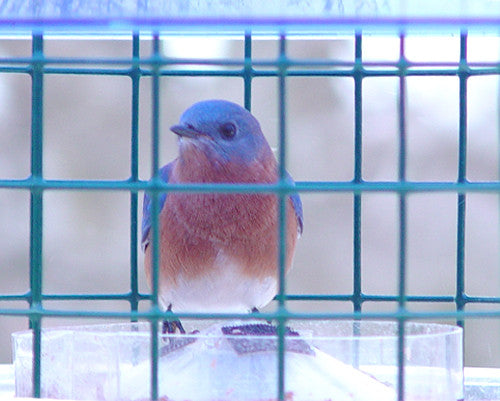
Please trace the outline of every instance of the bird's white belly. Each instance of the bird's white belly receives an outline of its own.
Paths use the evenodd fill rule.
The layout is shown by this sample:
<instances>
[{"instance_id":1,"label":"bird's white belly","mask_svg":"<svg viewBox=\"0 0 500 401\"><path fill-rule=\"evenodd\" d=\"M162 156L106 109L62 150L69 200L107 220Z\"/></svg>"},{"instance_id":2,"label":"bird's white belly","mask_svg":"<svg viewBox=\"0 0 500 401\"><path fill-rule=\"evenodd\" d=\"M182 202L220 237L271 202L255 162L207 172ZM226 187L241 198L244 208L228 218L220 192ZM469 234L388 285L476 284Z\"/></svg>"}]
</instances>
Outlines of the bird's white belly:
<instances>
[{"instance_id":1,"label":"bird's white belly","mask_svg":"<svg viewBox=\"0 0 500 401\"><path fill-rule=\"evenodd\" d=\"M160 300L165 308L172 304L172 310L176 312L213 312L244 313L250 311L253 307L261 308L271 301L277 290L277 282L276 277L252 278L242 273L242 269L237 262L229 259L220 253L213 266L207 268L205 274L196 278L187 277L181 274L174 280L165 279L160 286Z\"/></svg>"}]
</instances>

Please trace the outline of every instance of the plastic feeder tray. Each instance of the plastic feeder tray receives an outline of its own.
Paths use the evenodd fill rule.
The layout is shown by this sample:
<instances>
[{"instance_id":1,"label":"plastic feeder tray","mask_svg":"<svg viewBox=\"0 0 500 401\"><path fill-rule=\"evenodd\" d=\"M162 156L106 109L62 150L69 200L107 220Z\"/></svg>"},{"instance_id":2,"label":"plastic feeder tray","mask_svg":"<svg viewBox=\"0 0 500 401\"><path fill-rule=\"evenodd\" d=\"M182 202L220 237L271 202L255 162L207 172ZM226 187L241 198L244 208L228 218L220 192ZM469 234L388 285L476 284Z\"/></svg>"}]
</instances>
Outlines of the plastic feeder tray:
<instances>
[{"instance_id":1,"label":"plastic feeder tray","mask_svg":"<svg viewBox=\"0 0 500 401\"><path fill-rule=\"evenodd\" d=\"M390 322L352 321L310 321L293 323L287 329L281 349L285 351L285 396L291 400L393 400L397 399L398 367L398 324ZM278 364L280 343L275 326L255 321L234 321L212 324L191 335L163 335L159 338L158 363L159 399L172 401L272 400L277 398ZM41 381L42 397L59 398L109 400L144 400L150 398L151 360L151 336L149 323L125 323L119 324L43 329L41 362L43 366ZM463 400L462 331L459 327L435 324L407 323L405 327L404 364L405 395L407 400ZM32 332L24 331L13 334L16 396L30 396L32 392Z\"/></svg>"}]
</instances>

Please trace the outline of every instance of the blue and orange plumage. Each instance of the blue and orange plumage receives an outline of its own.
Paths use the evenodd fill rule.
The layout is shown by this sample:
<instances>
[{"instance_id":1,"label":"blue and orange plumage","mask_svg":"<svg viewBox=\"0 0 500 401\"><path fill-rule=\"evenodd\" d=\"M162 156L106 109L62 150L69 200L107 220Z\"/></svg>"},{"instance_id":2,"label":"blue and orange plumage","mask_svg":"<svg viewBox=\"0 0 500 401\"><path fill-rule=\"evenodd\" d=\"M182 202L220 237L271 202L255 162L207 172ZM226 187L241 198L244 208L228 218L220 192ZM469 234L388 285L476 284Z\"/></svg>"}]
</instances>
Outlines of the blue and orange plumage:
<instances>
[{"instance_id":1,"label":"blue and orange plumage","mask_svg":"<svg viewBox=\"0 0 500 401\"><path fill-rule=\"evenodd\" d=\"M265 306L276 295L278 271L278 198L275 194L239 193L169 193L160 195L159 231L160 235L159 284L160 303L166 308L179 312L187 311L244 312ZM179 123L170 129L180 137L178 157L160 170L161 179L170 183L274 183L278 181L278 168L276 160L262 132L258 121L245 109L231 102L220 100L210 100L197 103L184 112ZM302 230L303 221L301 200L297 193L289 197L287 206L286 255L285 267L287 272L291 267L296 241ZM142 230L142 242L145 253L145 267L147 278L151 281L151 202L147 193L144 199Z\"/></svg>"}]
</instances>

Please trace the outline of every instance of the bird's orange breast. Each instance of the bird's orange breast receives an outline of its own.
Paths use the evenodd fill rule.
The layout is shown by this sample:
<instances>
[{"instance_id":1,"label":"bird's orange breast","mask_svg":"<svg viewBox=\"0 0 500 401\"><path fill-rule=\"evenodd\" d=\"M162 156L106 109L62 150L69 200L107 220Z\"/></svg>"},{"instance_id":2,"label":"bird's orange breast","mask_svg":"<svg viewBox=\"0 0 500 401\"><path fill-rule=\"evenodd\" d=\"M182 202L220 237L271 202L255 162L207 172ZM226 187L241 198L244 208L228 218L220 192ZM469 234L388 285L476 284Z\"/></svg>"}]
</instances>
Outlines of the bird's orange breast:
<instances>
[{"instance_id":1,"label":"bird's orange breast","mask_svg":"<svg viewBox=\"0 0 500 401\"><path fill-rule=\"evenodd\" d=\"M186 280L203 276L208 270L219 269L223 270L225 266L219 266L218 254L222 253L240 266L243 274L254 278L277 277L278 267L278 238L279 226L278 199L276 195L257 193L234 194L214 193L169 193L160 215L160 277L167 278L172 286L180 275ZM265 163L257 160L251 165L244 166L228 163L221 165L214 165L214 160L207 157L205 153L192 146L189 152L184 152L184 158L177 160L170 181L174 183L188 182L272 183L277 181L277 170L274 158L270 159ZM285 264L286 271L290 268L298 232L298 223L291 201L287 199L286 217L287 225L285 238L287 250ZM150 247L146 251L145 268L150 277L151 252Z\"/></svg>"},{"instance_id":2,"label":"bird's orange breast","mask_svg":"<svg viewBox=\"0 0 500 401\"><path fill-rule=\"evenodd\" d=\"M256 277L276 276L278 263L278 220L277 203L275 195L195 194L169 194L160 216L160 273L175 281L175 277L180 273L186 278L202 276L205 269L224 267L214 265L218 253L222 252L240 265L244 274ZM290 267L297 237L297 221L290 201L287 203L287 226L286 235L287 247L286 270ZM147 250L146 259L150 258Z\"/></svg>"}]
</instances>

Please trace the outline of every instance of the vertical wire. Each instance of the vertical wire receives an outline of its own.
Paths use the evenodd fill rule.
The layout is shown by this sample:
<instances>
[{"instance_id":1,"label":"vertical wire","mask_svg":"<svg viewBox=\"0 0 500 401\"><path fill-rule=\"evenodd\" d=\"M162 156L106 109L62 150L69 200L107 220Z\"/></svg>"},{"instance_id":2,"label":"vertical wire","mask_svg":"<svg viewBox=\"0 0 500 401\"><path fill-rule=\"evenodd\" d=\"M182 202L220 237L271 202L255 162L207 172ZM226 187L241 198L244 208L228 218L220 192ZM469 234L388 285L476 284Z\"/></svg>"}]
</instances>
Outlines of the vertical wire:
<instances>
[{"instance_id":1,"label":"vertical wire","mask_svg":"<svg viewBox=\"0 0 500 401\"><path fill-rule=\"evenodd\" d=\"M362 183L362 83L364 75L362 60L362 35L360 31L355 34L355 62L353 74L354 80L354 96L355 102L354 106L355 110L354 133L354 183ZM353 296L352 300L353 304L353 308L355 312L360 312L362 307L361 255L361 215L362 207L361 202L362 198L360 193L355 193L353 204Z\"/></svg>"},{"instance_id":2,"label":"vertical wire","mask_svg":"<svg viewBox=\"0 0 500 401\"><path fill-rule=\"evenodd\" d=\"M286 308L285 304L286 290L285 275L286 253L286 210L288 194L281 191L279 194L279 256L278 264L279 268L279 288L277 297L279 305L278 324L278 400L285 400L285 342L286 320ZM279 44L279 57L278 59L279 77L279 177L280 183L284 183L286 176L286 79L288 63L286 52L286 36L281 33Z\"/></svg>"},{"instance_id":3,"label":"vertical wire","mask_svg":"<svg viewBox=\"0 0 500 401\"><path fill-rule=\"evenodd\" d=\"M246 32L244 39L244 67L243 71L244 89L244 107L249 111L251 111L251 100L252 92L251 88L253 75L252 62L252 37L250 32Z\"/></svg>"},{"instance_id":4,"label":"vertical wire","mask_svg":"<svg viewBox=\"0 0 500 401\"><path fill-rule=\"evenodd\" d=\"M407 155L406 142L406 68L405 45L405 34L401 32L400 37L399 72L399 89L398 112L399 149L398 172L398 181L403 183L406 179L406 159ZM406 193L399 193L399 264L398 307L401 312L405 311L406 305L406 255L407 207ZM405 359L405 319L399 318L398 323L398 400L404 400L405 396L405 375L404 371Z\"/></svg>"},{"instance_id":5,"label":"vertical wire","mask_svg":"<svg viewBox=\"0 0 500 401\"><path fill-rule=\"evenodd\" d=\"M140 78L139 55L139 50L140 42L138 33L134 33L132 40L132 68L131 72L132 88L131 121L131 182L138 182L138 138L139 116L139 84ZM137 250L138 238L138 196L137 192L131 192L130 197L130 281L131 285L130 304L132 311L137 311L139 299L138 280L138 254Z\"/></svg>"},{"instance_id":6,"label":"vertical wire","mask_svg":"<svg viewBox=\"0 0 500 401\"><path fill-rule=\"evenodd\" d=\"M354 109L355 113L354 118L354 174L353 183L362 183L362 84L364 76L362 54L362 32L359 31L355 33L355 54L353 74L354 82ZM361 266L361 228L362 198L360 193L354 193L353 204L353 289L352 300L354 312L361 312L362 308L362 289ZM359 367L360 353L360 344L357 338L361 335L361 322L355 321L352 329L353 335L356 339L353 343L352 348L352 352L353 358L352 363L354 367Z\"/></svg>"},{"instance_id":7,"label":"vertical wire","mask_svg":"<svg viewBox=\"0 0 500 401\"><path fill-rule=\"evenodd\" d=\"M159 160L160 100L160 41L159 36L156 32L153 37L152 72L152 174L154 183L159 183L160 179L159 174ZM151 299L153 312L159 313L158 298L159 278L159 192L155 190L151 195L152 236L152 292ZM150 319L151 325L151 397L154 401L158 399L158 319L153 317Z\"/></svg>"},{"instance_id":8,"label":"vertical wire","mask_svg":"<svg viewBox=\"0 0 500 401\"><path fill-rule=\"evenodd\" d=\"M35 187L31 188L30 201L30 313L30 325L33 331L33 397L37 398L41 397L41 316L35 313L42 309L42 251L43 229L43 190ZM33 34L32 41L32 103L31 142L31 178L35 183L43 180L43 63L44 54L43 49L43 36L39 34Z\"/></svg>"},{"instance_id":9,"label":"vertical wire","mask_svg":"<svg viewBox=\"0 0 500 401\"><path fill-rule=\"evenodd\" d=\"M467 63L467 33L462 31L460 37L460 55L459 78L459 140L457 181L460 183L466 183L467 131L467 80L469 75ZM457 201L457 247L456 251L457 255L456 300L457 311L463 311L466 303L465 286L465 271L464 267L465 251L465 228L466 206L466 193L459 193ZM457 324L464 328L464 320L458 319Z\"/></svg>"}]
</instances>

